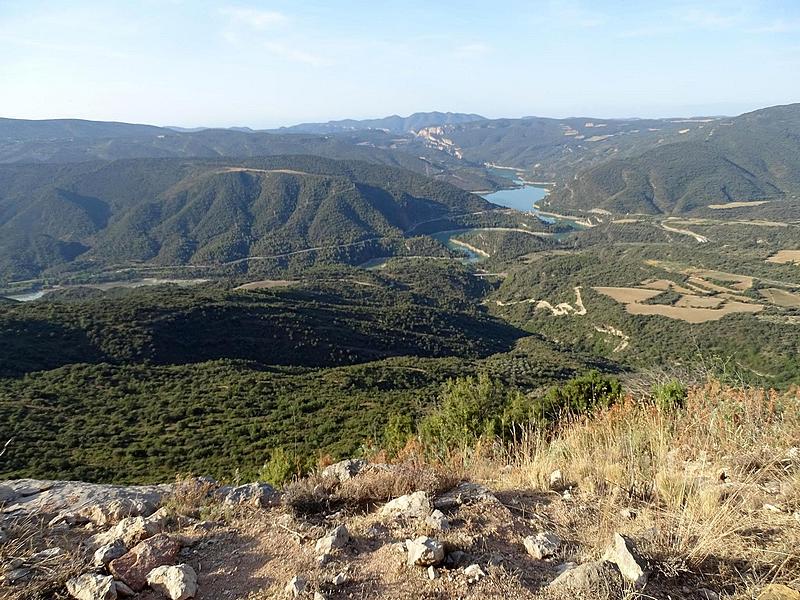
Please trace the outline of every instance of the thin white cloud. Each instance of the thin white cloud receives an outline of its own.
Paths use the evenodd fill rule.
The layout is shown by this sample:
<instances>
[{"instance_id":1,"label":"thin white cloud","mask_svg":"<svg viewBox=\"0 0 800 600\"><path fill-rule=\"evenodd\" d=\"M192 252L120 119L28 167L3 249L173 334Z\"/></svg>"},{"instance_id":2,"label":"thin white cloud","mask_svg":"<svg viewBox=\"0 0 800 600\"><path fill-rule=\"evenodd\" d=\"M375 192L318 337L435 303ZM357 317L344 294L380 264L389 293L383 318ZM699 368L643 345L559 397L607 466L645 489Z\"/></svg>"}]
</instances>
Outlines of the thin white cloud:
<instances>
[{"instance_id":1,"label":"thin white cloud","mask_svg":"<svg viewBox=\"0 0 800 600\"><path fill-rule=\"evenodd\" d=\"M232 23L245 26L257 30L264 30L287 23L289 19L285 14L277 11L263 10L241 7L227 7L221 9L220 12L229 18Z\"/></svg>"},{"instance_id":2,"label":"thin white cloud","mask_svg":"<svg viewBox=\"0 0 800 600\"><path fill-rule=\"evenodd\" d=\"M771 22L748 29L749 32L754 33L791 33L800 31L800 19L796 20L791 20L779 19Z\"/></svg>"},{"instance_id":3,"label":"thin white cloud","mask_svg":"<svg viewBox=\"0 0 800 600\"><path fill-rule=\"evenodd\" d=\"M481 42L476 42L459 45L452 50L452 57L459 59L476 59L488 55L492 49L488 44Z\"/></svg>"},{"instance_id":4,"label":"thin white cloud","mask_svg":"<svg viewBox=\"0 0 800 600\"><path fill-rule=\"evenodd\" d=\"M601 13L587 8L582 3L575 0L551 0L549 6L550 20L554 20L563 26L582 28L593 28L602 26L607 23L607 17Z\"/></svg>"},{"instance_id":5,"label":"thin white cloud","mask_svg":"<svg viewBox=\"0 0 800 600\"><path fill-rule=\"evenodd\" d=\"M682 21L692 26L707 29L727 29L742 24L743 20L743 14L736 12L720 12L704 8L694 7L686 10L681 13L680 17Z\"/></svg>"},{"instance_id":6,"label":"thin white cloud","mask_svg":"<svg viewBox=\"0 0 800 600\"><path fill-rule=\"evenodd\" d=\"M305 64L315 67L331 66L332 62L322 56L299 49L281 42L272 41L263 43L265 49L276 56L290 61Z\"/></svg>"}]
</instances>

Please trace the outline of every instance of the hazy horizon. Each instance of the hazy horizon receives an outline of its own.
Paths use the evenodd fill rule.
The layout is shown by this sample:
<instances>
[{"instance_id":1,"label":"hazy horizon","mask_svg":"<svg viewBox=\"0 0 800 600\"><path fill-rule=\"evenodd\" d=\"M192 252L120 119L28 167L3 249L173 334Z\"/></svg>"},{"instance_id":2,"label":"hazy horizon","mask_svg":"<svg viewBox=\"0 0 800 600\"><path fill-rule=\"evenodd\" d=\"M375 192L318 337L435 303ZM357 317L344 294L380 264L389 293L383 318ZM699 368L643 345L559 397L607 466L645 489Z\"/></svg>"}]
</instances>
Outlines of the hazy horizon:
<instances>
[{"instance_id":1,"label":"hazy horizon","mask_svg":"<svg viewBox=\"0 0 800 600\"><path fill-rule=\"evenodd\" d=\"M430 6L417 0L391 6L357 1L292 3L287 0L210 2L144 0L118 5L96 1L10 0L0 7L0 79L8 83L0 97L0 117L36 119L71 118L142 123L183 127L248 127L259 129L330 120L374 118L435 110L481 114L489 118L533 116L615 118L732 115L800 99L800 80L790 74L800 72L800 6L790 1L701 2L685 0L630 7L619 1L546 0L532 3L512 1L488 8L481 1L443 2Z\"/></svg>"}]
</instances>

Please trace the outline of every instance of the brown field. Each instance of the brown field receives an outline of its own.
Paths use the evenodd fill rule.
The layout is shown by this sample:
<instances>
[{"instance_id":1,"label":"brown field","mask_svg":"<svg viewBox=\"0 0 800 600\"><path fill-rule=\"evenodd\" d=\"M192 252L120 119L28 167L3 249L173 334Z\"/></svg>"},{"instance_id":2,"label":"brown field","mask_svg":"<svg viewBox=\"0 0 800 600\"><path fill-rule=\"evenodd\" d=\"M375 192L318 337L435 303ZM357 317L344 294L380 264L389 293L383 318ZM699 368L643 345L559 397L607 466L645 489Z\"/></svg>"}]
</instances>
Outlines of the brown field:
<instances>
[{"instance_id":1,"label":"brown field","mask_svg":"<svg viewBox=\"0 0 800 600\"><path fill-rule=\"evenodd\" d=\"M285 287L298 283L298 281L292 280L262 280L243 284L233 289L238 290L250 290L265 289Z\"/></svg>"},{"instance_id":2,"label":"brown field","mask_svg":"<svg viewBox=\"0 0 800 600\"><path fill-rule=\"evenodd\" d=\"M784 308L800 308L800 294L794 294L778 288L769 288L760 290L761 295L771 303Z\"/></svg>"},{"instance_id":3,"label":"brown field","mask_svg":"<svg viewBox=\"0 0 800 600\"><path fill-rule=\"evenodd\" d=\"M638 304L634 303L626 304L626 309L630 314L645 315L659 315L674 319L681 320L691 323L700 323L718 320L729 314L740 313L757 313L765 308L761 305L732 302L728 302L718 309L704 308L686 308L675 306Z\"/></svg>"},{"instance_id":4,"label":"brown field","mask_svg":"<svg viewBox=\"0 0 800 600\"><path fill-rule=\"evenodd\" d=\"M781 250L767 259L767 262L779 264L787 264L789 263L800 264L800 250Z\"/></svg>"},{"instance_id":5,"label":"brown field","mask_svg":"<svg viewBox=\"0 0 800 600\"><path fill-rule=\"evenodd\" d=\"M708 205L708 208L717 210L726 209L739 208L760 206L766 204L770 202L769 200L764 200L760 201L746 201L732 202L724 204L714 204Z\"/></svg>"},{"instance_id":6,"label":"brown field","mask_svg":"<svg viewBox=\"0 0 800 600\"><path fill-rule=\"evenodd\" d=\"M646 280L640 285L646 288L664 291L673 290L679 293L688 294L693 294L694 292L670 280L662 279L656 279L652 280Z\"/></svg>"},{"instance_id":7,"label":"brown field","mask_svg":"<svg viewBox=\"0 0 800 600\"><path fill-rule=\"evenodd\" d=\"M709 278L725 282L731 282L732 286L731 287L740 291L744 291L751 288L753 286L754 278L749 276L734 274L726 272L710 270L697 270L694 274L704 278Z\"/></svg>"},{"instance_id":8,"label":"brown field","mask_svg":"<svg viewBox=\"0 0 800 600\"><path fill-rule=\"evenodd\" d=\"M675 303L675 307L686 308L695 308L718 309L724 301L721 297L701 296L686 294Z\"/></svg>"},{"instance_id":9,"label":"brown field","mask_svg":"<svg viewBox=\"0 0 800 600\"><path fill-rule=\"evenodd\" d=\"M625 304L639 302L643 302L659 295L663 291L659 290L637 288L621 287L593 287L594 290L613 299L618 302Z\"/></svg>"}]
</instances>

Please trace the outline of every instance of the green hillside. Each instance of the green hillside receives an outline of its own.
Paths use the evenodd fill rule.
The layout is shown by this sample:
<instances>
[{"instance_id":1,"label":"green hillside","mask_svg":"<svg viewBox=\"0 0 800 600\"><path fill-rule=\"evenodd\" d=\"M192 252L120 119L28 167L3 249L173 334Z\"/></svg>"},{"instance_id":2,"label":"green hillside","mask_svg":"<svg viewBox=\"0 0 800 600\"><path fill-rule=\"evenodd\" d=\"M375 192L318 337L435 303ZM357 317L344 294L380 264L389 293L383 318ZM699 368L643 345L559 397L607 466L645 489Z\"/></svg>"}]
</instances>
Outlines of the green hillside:
<instances>
[{"instance_id":1,"label":"green hillside","mask_svg":"<svg viewBox=\"0 0 800 600\"><path fill-rule=\"evenodd\" d=\"M574 179L557 188L546 203L560 209L583 210L599 208L617 213L680 214L702 209L710 205L791 198L800 193L800 103L760 110L734 118L717 121L707 127L701 136L695 135L690 141L662 145L645 151L638 156L613 159L579 172Z\"/></svg>"},{"instance_id":2,"label":"green hillside","mask_svg":"<svg viewBox=\"0 0 800 600\"><path fill-rule=\"evenodd\" d=\"M111 265L141 264L218 266L227 263L246 270L248 258L283 255L315 248L336 248L400 238L420 222L489 208L487 201L452 186L405 171L372 164L296 156L232 161L212 160L149 159L67 165L0 165L0 280L28 279L46 273L49 269L92 270Z\"/></svg>"}]
</instances>

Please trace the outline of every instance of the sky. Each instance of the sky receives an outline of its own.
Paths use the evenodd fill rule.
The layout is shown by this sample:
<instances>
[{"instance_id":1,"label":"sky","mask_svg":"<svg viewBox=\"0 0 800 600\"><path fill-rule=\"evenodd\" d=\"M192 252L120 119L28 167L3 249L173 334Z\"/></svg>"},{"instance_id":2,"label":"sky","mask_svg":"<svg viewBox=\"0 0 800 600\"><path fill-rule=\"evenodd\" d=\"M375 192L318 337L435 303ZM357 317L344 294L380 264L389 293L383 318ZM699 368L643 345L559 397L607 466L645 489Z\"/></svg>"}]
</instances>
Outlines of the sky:
<instances>
[{"instance_id":1,"label":"sky","mask_svg":"<svg viewBox=\"0 0 800 600\"><path fill-rule=\"evenodd\" d=\"M247 126L259 128L344 118L369 118L431 110L479 113L488 117L550 116L641 117L737 114L757 108L800 101L800 0L653 1L582 0L220 0L0 0L0 116L19 118L78 118L186 126Z\"/></svg>"}]
</instances>

